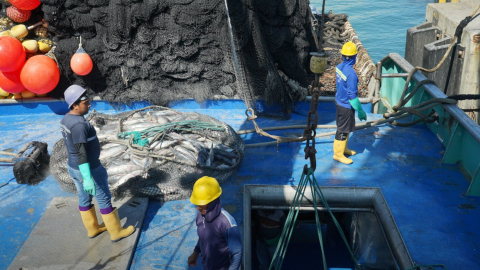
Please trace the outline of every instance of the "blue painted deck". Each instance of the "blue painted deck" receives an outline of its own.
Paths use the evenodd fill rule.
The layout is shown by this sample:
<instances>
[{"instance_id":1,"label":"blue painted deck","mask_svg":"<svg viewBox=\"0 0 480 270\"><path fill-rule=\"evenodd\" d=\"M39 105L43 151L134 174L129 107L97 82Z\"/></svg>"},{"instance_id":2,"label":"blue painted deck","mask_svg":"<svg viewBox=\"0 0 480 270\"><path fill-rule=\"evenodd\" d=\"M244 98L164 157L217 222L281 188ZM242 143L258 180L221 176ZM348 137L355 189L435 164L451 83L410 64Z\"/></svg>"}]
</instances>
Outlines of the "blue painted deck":
<instances>
[{"instance_id":1,"label":"blue painted deck","mask_svg":"<svg viewBox=\"0 0 480 270\"><path fill-rule=\"evenodd\" d=\"M394 217L401 234L412 258L416 264L445 264L448 269L480 269L480 198L462 196L469 184L457 165L441 165L443 147L434 134L423 125L419 125L407 128L385 125L355 132L351 137L349 147L357 152L351 166L332 161L332 136L317 140L317 168L315 176L322 186L334 186L380 187ZM187 269L186 261L196 242L196 229L194 223L195 209L187 200L170 202L163 205L151 199L131 269ZM11 167L0 167L0 269L6 269L13 260L54 196L75 196L61 190L55 179L51 176L37 186L18 185L14 179ZM225 209L233 215L242 230L243 218L243 184L297 184L305 163L302 143L258 148L247 148L244 159L237 173L222 185L223 191L221 199ZM47 141L51 152L54 142L61 138L58 123L66 109L66 104L56 103L0 105L0 150L12 149L17 152L26 142L33 140ZM197 103L190 101L175 102L171 107L181 111L194 111L212 116L231 125L235 130L250 129L254 126L245 120L244 107L242 101L225 101ZM286 121L263 119L257 120L261 127L300 124L305 124L308 104L299 102L291 119ZM333 103L319 103L320 124L334 124L335 114ZM242 136L247 144L270 140L255 134ZM108 104L100 102L95 104L95 109L109 113L114 112ZM301 136L303 130L286 130L271 133ZM131 107L123 106L126 110L139 108L146 104L136 104ZM379 115L368 114L368 119L379 119Z\"/></svg>"}]
</instances>

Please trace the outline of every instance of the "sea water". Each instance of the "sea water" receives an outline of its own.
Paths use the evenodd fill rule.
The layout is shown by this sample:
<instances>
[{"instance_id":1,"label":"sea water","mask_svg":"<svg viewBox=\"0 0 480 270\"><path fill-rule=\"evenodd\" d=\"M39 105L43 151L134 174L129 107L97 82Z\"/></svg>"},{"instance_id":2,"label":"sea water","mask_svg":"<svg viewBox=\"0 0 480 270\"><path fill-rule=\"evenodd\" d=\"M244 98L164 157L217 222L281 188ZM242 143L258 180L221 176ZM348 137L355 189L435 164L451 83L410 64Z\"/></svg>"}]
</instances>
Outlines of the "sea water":
<instances>
[{"instance_id":1,"label":"sea water","mask_svg":"<svg viewBox=\"0 0 480 270\"><path fill-rule=\"evenodd\" d=\"M345 13L349 16L349 20L361 41L375 64L390 53L397 53L404 57L405 51L406 34L408 28L415 26L425 21L426 4L435 2L433 0L329 0L325 0L325 13L331 10L335 13ZM323 0L315 0L310 2L311 7L314 7L321 12Z\"/></svg>"}]
</instances>

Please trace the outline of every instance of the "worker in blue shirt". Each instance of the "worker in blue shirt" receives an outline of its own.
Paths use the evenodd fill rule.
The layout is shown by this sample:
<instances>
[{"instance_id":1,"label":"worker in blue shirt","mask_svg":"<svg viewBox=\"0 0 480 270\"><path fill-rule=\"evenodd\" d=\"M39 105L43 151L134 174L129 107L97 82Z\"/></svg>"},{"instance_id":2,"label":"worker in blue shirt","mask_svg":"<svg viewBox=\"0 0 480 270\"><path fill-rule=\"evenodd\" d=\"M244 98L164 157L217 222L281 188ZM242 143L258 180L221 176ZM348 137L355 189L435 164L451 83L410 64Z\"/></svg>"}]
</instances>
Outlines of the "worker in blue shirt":
<instances>
[{"instance_id":1,"label":"worker in blue shirt","mask_svg":"<svg viewBox=\"0 0 480 270\"><path fill-rule=\"evenodd\" d=\"M217 180L215 178L204 176L196 181L194 185L190 201L197 206L198 211L196 219L197 231L199 238L193 252L189 257L187 262L189 267L197 265L197 260L200 254L202 265L204 270L240 270L242 257L242 243L238 227L234 218L227 212L223 209L219 198L222 192Z\"/></svg>"},{"instance_id":2,"label":"worker in blue shirt","mask_svg":"<svg viewBox=\"0 0 480 270\"><path fill-rule=\"evenodd\" d=\"M78 85L71 85L65 92L65 99L70 110L62 119L60 123L63 138L67 149L68 155L67 169L76 186L79 199L79 209L81 217L88 234L88 237L93 238L107 230L110 234L111 240L115 242L132 234L136 230L132 225L122 229L117 209L111 206L111 194L108 185L108 175L106 170L101 164L99 159L101 148L94 127L83 117L88 113L91 106L88 98L86 94L86 89ZM100 208L100 211L105 225L99 225L96 214L95 208L92 202L94 196Z\"/></svg>"},{"instance_id":3,"label":"worker in blue shirt","mask_svg":"<svg viewBox=\"0 0 480 270\"><path fill-rule=\"evenodd\" d=\"M336 67L336 82L337 90L335 98L337 131L335 136L334 145L334 154L333 159L345 164L350 164L354 162L344 155L351 156L356 155L356 152L347 148L349 133L355 131L355 111L358 111L358 116L360 120L366 120L367 118L366 114L363 110L360 102L358 98L358 77L353 67L355 63L357 54L357 50L356 45L350 41L345 43L341 51L343 62Z\"/></svg>"}]
</instances>

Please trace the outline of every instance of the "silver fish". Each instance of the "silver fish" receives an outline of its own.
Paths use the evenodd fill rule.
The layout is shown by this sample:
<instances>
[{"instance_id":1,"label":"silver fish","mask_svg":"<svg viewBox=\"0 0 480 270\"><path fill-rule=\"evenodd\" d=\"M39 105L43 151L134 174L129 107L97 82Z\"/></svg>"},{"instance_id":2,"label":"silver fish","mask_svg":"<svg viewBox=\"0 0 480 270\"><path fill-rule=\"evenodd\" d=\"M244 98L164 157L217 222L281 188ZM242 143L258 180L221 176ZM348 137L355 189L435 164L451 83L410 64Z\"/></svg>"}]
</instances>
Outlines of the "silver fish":
<instances>
[{"instance_id":1,"label":"silver fish","mask_svg":"<svg viewBox=\"0 0 480 270\"><path fill-rule=\"evenodd\" d=\"M104 132L113 131L117 129L118 128L118 124L107 124L109 125L105 125L100 128L100 132Z\"/></svg>"},{"instance_id":2,"label":"silver fish","mask_svg":"<svg viewBox=\"0 0 480 270\"><path fill-rule=\"evenodd\" d=\"M220 160L218 161L222 161L226 164L232 166L230 165L234 165L234 163L228 158L222 155L221 156L218 152L216 153L215 154L215 159Z\"/></svg>"},{"instance_id":3,"label":"silver fish","mask_svg":"<svg viewBox=\"0 0 480 270\"><path fill-rule=\"evenodd\" d=\"M148 121L148 119L138 118L136 119L126 120L122 122L122 125L131 125L135 124L144 123Z\"/></svg>"},{"instance_id":4,"label":"silver fish","mask_svg":"<svg viewBox=\"0 0 480 270\"><path fill-rule=\"evenodd\" d=\"M108 181L109 185L115 184L116 182L124 176L126 175L124 174L116 174L118 175L114 175L110 176L109 174Z\"/></svg>"},{"instance_id":5,"label":"silver fish","mask_svg":"<svg viewBox=\"0 0 480 270\"><path fill-rule=\"evenodd\" d=\"M212 147L210 148L209 155L206 161L206 166L211 166L214 159L214 151L213 144L212 142Z\"/></svg>"},{"instance_id":6,"label":"silver fish","mask_svg":"<svg viewBox=\"0 0 480 270\"><path fill-rule=\"evenodd\" d=\"M232 167L224 164L222 164L220 165L216 168L221 169L226 169Z\"/></svg>"},{"instance_id":7,"label":"silver fish","mask_svg":"<svg viewBox=\"0 0 480 270\"><path fill-rule=\"evenodd\" d=\"M124 152L127 148L127 146L120 145L115 147L114 147L101 151L99 159L101 160L103 159L107 159L115 157L119 155Z\"/></svg>"},{"instance_id":8,"label":"silver fish","mask_svg":"<svg viewBox=\"0 0 480 270\"><path fill-rule=\"evenodd\" d=\"M183 134L183 136L190 140L198 140L201 136L197 134Z\"/></svg>"},{"instance_id":9,"label":"silver fish","mask_svg":"<svg viewBox=\"0 0 480 270\"><path fill-rule=\"evenodd\" d=\"M187 149L192 151L196 154L198 154L198 153L200 149L196 148L192 143L187 140L188 141L180 141L181 145L185 148L187 148Z\"/></svg>"},{"instance_id":10,"label":"silver fish","mask_svg":"<svg viewBox=\"0 0 480 270\"><path fill-rule=\"evenodd\" d=\"M118 146L121 144L113 143L108 143L104 145L100 148L103 150L104 150L114 147Z\"/></svg>"},{"instance_id":11,"label":"silver fish","mask_svg":"<svg viewBox=\"0 0 480 270\"><path fill-rule=\"evenodd\" d=\"M178 112L171 110L164 110L160 111L153 111L147 112L147 114L152 115L159 116L163 116L163 117L171 115L178 115Z\"/></svg>"},{"instance_id":12,"label":"silver fish","mask_svg":"<svg viewBox=\"0 0 480 270\"><path fill-rule=\"evenodd\" d=\"M187 149L181 146L175 146L175 148L174 149L188 156L193 160L195 161L196 164L197 155L195 154L194 154Z\"/></svg>"},{"instance_id":13,"label":"silver fish","mask_svg":"<svg viewBox=\"0 0 480 270\"><path fill-rule=\"evenodd\" d=\"M109 133L99 134L97 132L97 138L100 140L113 140L117 139L117 138L116 134Z\"/></svg>"},{"instance_id":14,"label":"silver fish","mask_svg":"<svg viewBox=\"0 0 480 270\"><path fill-rule=\"evenodd\" d=\"M167 117L168 118L170 122L178 122L185 121L188 117L190 115L184 114L183 114L179 116Z\"/></svg>"},{"instance_id":15,"label":"silver fish","mask_svg":"<svg viewBox=\"0 0 480 270\"><path fill-rule=\"evenodd\" d=\"M154 153L161 156L172 156L174 155L172 151L169 149L162 149Z\"/></svg>"},{"instance_id":16,"label":"silver fish","mask_svg":"<svg viewBox=\"0 0 480 270\"><path fill-rule=\"evenodd\" d=\"M188 139L180 134L173 132L171 132L167 134L169 137L175 140L186 140Z\"/></svg>"},{"instance_id":17,"label":"silver fish","mask_svg":"<svg viewBox=\"0 0 480 270\"><path fill-rule=\"evenodd\" d=\"M135 131L143 130L151 127L159 125L157 123L145 122L147 123L142 123L130 125L127 125L123 127L124 130Z\"/></svg>"},{"instance_id":18,"label":"silver fish","mask_svg":"<svg viewBox=\"0 0 480 270\"><path fill-rule=\"evenodd\" d=\"M109 177L115 175L122 174L124 175L130 172L138 170L141 170L142 168L136 165L123 165L119 166L109 167L107 170L107 175L108 173Z\"/></svg>"},{"instance_id":19,"label":"silver fish","mask_svg":"<svg viewBox=\"0 0 480 270\"><path fill-rule=\"evenodd\" d=\"M130 156L130 160L135 164L143 168L147 168L153 161L153 158L149 157L139 157L135 155L131 154Z\"/></svg>"},{"instance_id":20,"label":"silver fish","mask_svg":"<svg viewBox=\"0 0 480 270\"><path fill-rule=\"evenodd\" d=\"M159 115L152 115L154 116L150 116L152 117L150 118L152 122L155 122L162 125L165 124L169 123L169 120L165 117L163 117Z\"/></svg>"},{"instance_id":21,"label":"silver fish","mask_svg":"<svg viewBox=\"0 0 480 270\"><path fill-rule=\"evenodd\" d=\"M164 160L156 160L155 163L156 166L158 166L166 163L168 161Z\"/></svg>"},{"instance_id":22,"label":"silver fish","mask_svg":"<svg viewBox=\"0 0 480 270\"><path fill-rule=\"evenodd\" d=\"M165 140L163 141L158 141L154 142L150 148L151 149L155 150L164 149L169 147L177 143L179 141L173 140Z\"/></svg>"},{"instance_id":23,"label":"silver fish","mask_svg":"<svg viewBox=\"0 0 480 270\"><path fill-rule=\"evenodd\" d=\"M190 157L179 151L172 149L171 150L174 154L176 158L180 160L189 164L194 165L196 164L196 160L192 160L191 157Z\"/></svg>"},{"instance_id":24,"label":"silver fish","mask_svg":"<svg viewBox=\"0 0 480 270\"><path fill-rule=\"evenodd\" d=\"M143 118L143 114L140 112L136 112L138 113L134 113L131 117L130 115L130 119L139 118Z\"/></svg>"},{"instance_id":25,"label":"silver fish","mask_svg":"<svg viewBox=\"0 0 480 270\"><path fill-rule=\"evenodd\" d=\"M198 149L200 150L205 148L209 148L203 143L195 140L188 140L189 144L190 143Z\"/></svg>"},{"instance_id":26,"label":"silver fish","mask_svg":"<svg viewBox=\"0 0 480 270\"><path fill-rule=\"evenodd\" d=\"M238 155L234 152L225 151L220 149L216 149L216 154L217 154L221 155L230 159L233 159L238 158Z\"/></svg>"},{"instance_id":27,"label":"silver fish","mask_svg":"<svg viewBox=\"0 0 480 270\"><path fill-rule=\"evenodd\" d=\"M112 189L116 189L120 186L124 184L130 179L137 176L141 175L143 172L143 170L136 170L138 171L134 171L126 175L119 179L116 183L112 185Z\"/></svg>"}]
</instances>

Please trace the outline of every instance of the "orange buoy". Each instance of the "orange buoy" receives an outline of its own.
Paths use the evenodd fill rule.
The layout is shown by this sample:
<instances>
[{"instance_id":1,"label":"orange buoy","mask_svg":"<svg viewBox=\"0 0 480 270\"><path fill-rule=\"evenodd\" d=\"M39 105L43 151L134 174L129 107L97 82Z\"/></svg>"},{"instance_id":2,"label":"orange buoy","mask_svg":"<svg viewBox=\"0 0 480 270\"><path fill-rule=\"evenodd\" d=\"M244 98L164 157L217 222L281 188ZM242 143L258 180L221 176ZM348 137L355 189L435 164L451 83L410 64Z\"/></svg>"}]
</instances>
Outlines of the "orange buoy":
<instances>
[{"instance_id":1,"label":"orange buoy","mask_svg":"<svg viewBox=\"0 0 480 270\"><path fill-rule=\"evenodd\" d=\"M0 71L5 72L9 72L17 70L25 63L26 54L24 50L23 46L20 41L10 36L2 36L0 39Z\"/></svg>"},{"instance_id":2,"label":"orange buoy","mask_svg":"<svg viewBox=\"0 0 480 270\"><path fill-rule=\"evenodd\" d=\"M26 10L32 10L38 7L41 3L39 0L10 0L10 3L14 6L19 9Z\"/></svg>"},{"instance_id":3,"label":"orange buoy","mask_svg":"<svg viewBox=\"0 0 480 270\"><path fill-rule=\"evenodd\" d=\"M27 10L23 10L19 9L14 6L11 6L6 9L7 16L13 21L19 23L25 22L29 20L31 15L31 11Z\"/></svg>"},{"instance_id":4,"label":"orange buoy","mask_svg":"<svg viewBox=\"0 0 480 270\"><path fill-rule=\"evenodd\" d=\"M35 98L36 96L36 94L26 89L24 89L21 93L22 98L26 99L31 98Z\"/></svg>"},{"instance_id":5,"label":"orange buoy","mask_svg":"<svg viewBox=\"0 0 480 270\"><path fill-rule=\"evenodd\" d=\"M47 93L54 89L57 85L59 81L60 75L59 70L55 61L49 57L44 55L36 55L27 60L20 74L21 81L25 88L32 92L36 94L42 94Z\"/></svg>"},{"instance_id":6,"label":"orange buoy","mask_svg":"<svg viewBox=\"0 0 480 270\"><path fill-rule=\"evenodd\" d=\"M25 89L25 88L21 81L20 76L21 68L17 70L12 72L1 72L0 70L0 88L9 93L19 93L23 90Z\"/></svg>"},{"instance_id":7,"label":"orange buoy","mask_svg":"<svg viewBox=\"0 0 480 270\"><path fill-rule=\"evenodd\" d=\"M72 57L71 60L70 65L73 72L77 74L82 76L86 75L90 73L93 67L93 62L91 58L90 57L80 45L79 49L76 52Z\"/></svg>"}]
</instances>

